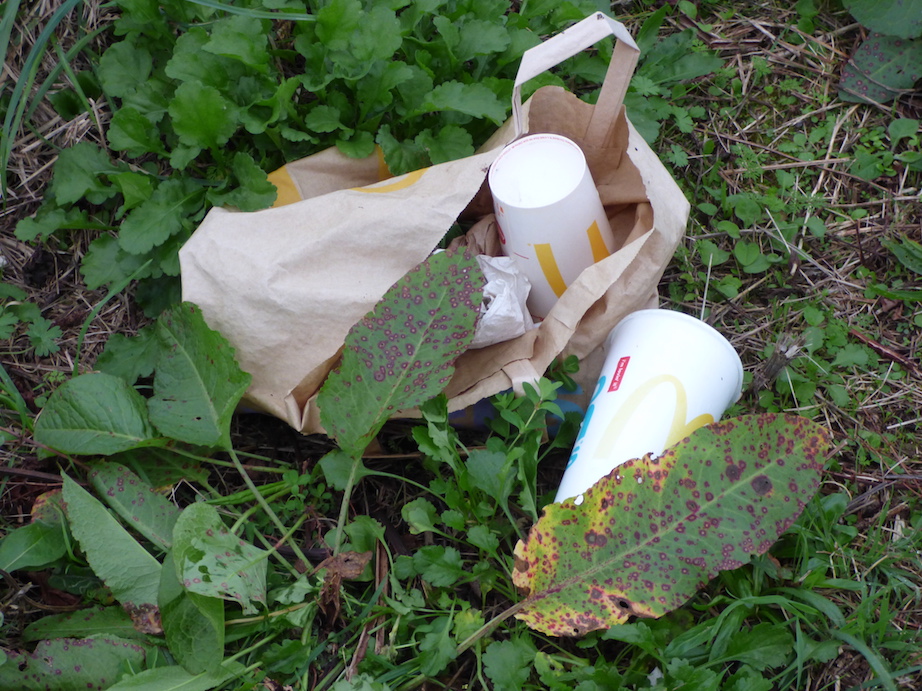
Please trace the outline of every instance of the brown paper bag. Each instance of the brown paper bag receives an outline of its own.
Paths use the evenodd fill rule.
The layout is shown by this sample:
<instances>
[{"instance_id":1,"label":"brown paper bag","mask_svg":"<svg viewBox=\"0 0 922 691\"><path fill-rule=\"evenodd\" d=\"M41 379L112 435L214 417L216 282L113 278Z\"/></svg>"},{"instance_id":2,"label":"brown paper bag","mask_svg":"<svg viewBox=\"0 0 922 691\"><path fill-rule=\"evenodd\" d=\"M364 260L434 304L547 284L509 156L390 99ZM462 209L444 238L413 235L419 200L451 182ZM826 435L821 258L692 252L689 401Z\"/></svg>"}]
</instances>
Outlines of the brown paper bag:
<instances>
[{"instance_id":1,"label":"brown paper bag","mask_svg":"<svg viewBox=\"0 0 922 691\"><path fill-rule=\"evenodd\" d=\"M199 304L208 323L232 342L241 366L254 378L245 400L252 406L281 418L303 433L322 432L316 400L320 386L337 361L348 330L370 311L388 288L429 255L459 216L480 218L464 240L484 253L497 252L486 173L503 146L522 133L550 132L569 137L582 147L619 246L611 256L584 270L538 327L515 339L462 354L446 391L454 411L499 392L537 379L557 356L575 355L582 360L585 382L594 381L601 365L598 351L607 334L624 315L655 302L657 284L685 231L690 206L673 179L624 115L622 100L637 59L637 47L624 26L599 12L524 53L514 87L513 116L476 155L388 179L380 156L349 160L333 148L286 166L271 177L281 191L276 207L251 214L213 208L180 253L184 299ZM544 87L521 105L521 84L611 34L618 40L597 104L591 106L559 87Z\"/></svg>"}]
</instances>

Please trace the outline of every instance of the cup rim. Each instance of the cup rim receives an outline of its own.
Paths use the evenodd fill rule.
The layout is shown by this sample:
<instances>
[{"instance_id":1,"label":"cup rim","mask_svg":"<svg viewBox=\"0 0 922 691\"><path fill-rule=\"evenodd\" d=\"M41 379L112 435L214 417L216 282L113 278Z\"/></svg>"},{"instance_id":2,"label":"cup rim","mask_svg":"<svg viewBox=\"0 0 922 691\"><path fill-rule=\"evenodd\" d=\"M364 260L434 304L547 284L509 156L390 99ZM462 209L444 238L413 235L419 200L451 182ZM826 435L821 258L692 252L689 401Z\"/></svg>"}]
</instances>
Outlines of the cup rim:
<instances>
[{"instance_id":1,"label":"cup rim","mask_svg":"<svg viewBox=\"0 0 922 691\"><path fill-rule=\"evenodd\" d=\"M514 151L522 146L526 146L535 141L543 139L548 139L569 145L576 153L582 162L584 171L588 171L588 163L581 147L573 140L565 136L549 132L528 134L518 138L507 144L493 161L490 166L487 176L488 185L495 199L508 206L523 209L538 209L550 205L546 203L534 205L522 205L499 199L494 190L494 173L504 159L511 155ZM550 203L556 203L565 198L578 188L583 178L575 179L572 185L560 193L559 198Z\"/></svg>"}]
</instances>

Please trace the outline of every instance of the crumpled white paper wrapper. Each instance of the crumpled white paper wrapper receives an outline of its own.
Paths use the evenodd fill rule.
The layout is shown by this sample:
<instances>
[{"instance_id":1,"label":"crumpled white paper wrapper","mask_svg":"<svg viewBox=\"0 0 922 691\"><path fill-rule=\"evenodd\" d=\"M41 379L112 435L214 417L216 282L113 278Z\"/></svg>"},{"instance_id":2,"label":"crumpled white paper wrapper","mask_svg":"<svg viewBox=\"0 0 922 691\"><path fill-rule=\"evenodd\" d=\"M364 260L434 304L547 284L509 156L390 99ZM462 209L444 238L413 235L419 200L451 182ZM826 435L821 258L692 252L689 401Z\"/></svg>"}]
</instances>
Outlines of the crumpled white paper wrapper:
<instances>
[{"instance_id":1,"label":"crumpled white paper wrapper","mask_svg":"<svg viewBox=\"0 0 922 691\"><path fill-rule=\"evenodd\" d=\"M527 277L519 271L512 257L494 257L486 255L478 255L477 259L487 281L483 291L483 302L481 308L481 315L470 348L480 348L516 338L536 326L526 307L526 300L531 287Z\"/></svg>"}]
</instances>

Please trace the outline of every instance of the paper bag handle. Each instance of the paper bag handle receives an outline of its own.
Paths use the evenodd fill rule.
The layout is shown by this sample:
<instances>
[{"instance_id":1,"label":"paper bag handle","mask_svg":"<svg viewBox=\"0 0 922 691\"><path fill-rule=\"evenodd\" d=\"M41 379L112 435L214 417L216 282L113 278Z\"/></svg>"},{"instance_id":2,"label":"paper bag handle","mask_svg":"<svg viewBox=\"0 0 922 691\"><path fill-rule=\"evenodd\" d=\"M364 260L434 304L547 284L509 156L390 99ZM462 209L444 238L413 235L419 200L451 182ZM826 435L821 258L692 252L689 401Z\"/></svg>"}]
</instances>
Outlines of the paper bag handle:
<instances>
[{"instance_id":1,"label":"paper bag handle","mask_svg":"<svg viewBox=\"0 0 922 691\"><path fill-rule=\"evenodd\" d=\"M571 27L528 50L523 54L514 85L512 102L515 137L524 134L521 94L521 88L524 83L593 45L603 38L613 34L617 40L605 79L585 135L586 140L600 145L604 143L623 100L639 56L639 48L624 25L601 12L596 12Z\"/></svg>"}]
</instances>

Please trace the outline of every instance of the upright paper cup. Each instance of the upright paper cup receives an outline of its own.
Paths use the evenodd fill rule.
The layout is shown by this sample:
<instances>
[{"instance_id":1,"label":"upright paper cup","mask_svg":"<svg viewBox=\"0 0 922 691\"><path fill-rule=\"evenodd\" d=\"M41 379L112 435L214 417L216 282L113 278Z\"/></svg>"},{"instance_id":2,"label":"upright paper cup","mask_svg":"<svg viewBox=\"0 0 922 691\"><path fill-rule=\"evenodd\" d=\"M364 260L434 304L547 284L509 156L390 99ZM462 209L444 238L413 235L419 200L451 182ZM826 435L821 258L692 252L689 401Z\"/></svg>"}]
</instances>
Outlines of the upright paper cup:
<instances>
[{"instance_id":1,"label":"upright paper cup","mask_svg":"<svg viewBox=\"0 0 922 691\"><path fill-rule=\"evenodd\" d=\"M559 502L579 495L622 463L649 453L658 455L696 429L717 420L741 395L743 372L740 358L730 343L712 327L693 317L671 310L649 309L631 313L613 329L606 342L606 360L555 499Z\"/></svg>"},{"instance_id":2,"label":"upright paper cup","mask_svg":"<svg viewBox=\"0 0 922 691\"><path fill-rule=\"evenodd\" d=\"M488 178L504 254L514 258L532 286L527 305L532 315L544 318L572 281L587 267L611 254L614 249L612 231L581 148L568 138L552 134L535 134L518 139L506 147L491 166Z\"/></svg>"}]
</instances>

